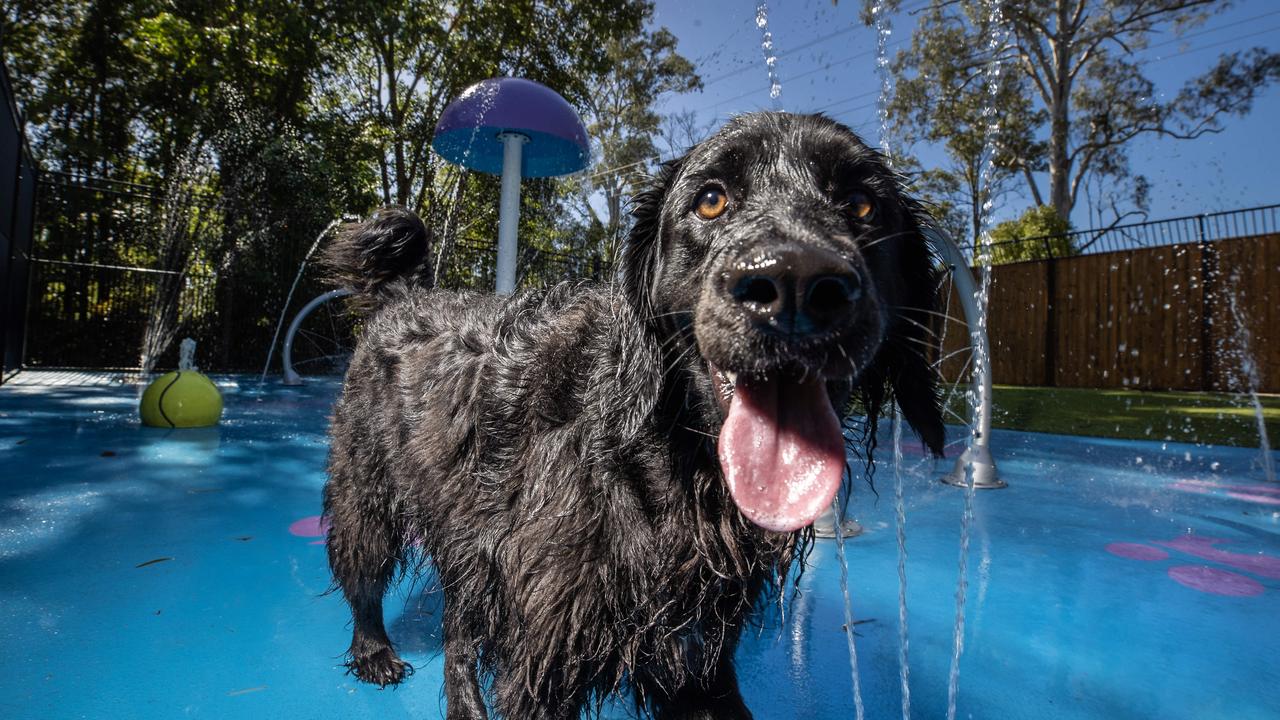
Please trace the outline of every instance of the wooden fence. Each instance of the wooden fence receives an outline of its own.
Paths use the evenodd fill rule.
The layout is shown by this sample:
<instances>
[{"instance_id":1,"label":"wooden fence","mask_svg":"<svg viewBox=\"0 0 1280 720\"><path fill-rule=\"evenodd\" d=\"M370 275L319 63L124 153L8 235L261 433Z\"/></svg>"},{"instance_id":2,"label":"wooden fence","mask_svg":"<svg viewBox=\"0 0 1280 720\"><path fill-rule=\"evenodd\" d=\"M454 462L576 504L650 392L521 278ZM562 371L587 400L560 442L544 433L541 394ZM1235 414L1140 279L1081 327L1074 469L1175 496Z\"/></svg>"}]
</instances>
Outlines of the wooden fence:
<instances>
[{"instance_id":1,"label":"wooden fence","mask_svg":"<svg viewBox=\"0 0 1280 720\"><path fill-rule=\"evenodd\" d=\"M1280 233L1197 243L1189 243L1001 265L992 268L988 322L994 382L1001 384L1099 388L1238 391L1249 388L1248 372L1255 373L1258 390L1280 393ZM962 322L945 322L943 376L954 380L966 370L968 332ZM964 317L953 289L948 310L952 317Z\"/></svg>"}]
</instances>

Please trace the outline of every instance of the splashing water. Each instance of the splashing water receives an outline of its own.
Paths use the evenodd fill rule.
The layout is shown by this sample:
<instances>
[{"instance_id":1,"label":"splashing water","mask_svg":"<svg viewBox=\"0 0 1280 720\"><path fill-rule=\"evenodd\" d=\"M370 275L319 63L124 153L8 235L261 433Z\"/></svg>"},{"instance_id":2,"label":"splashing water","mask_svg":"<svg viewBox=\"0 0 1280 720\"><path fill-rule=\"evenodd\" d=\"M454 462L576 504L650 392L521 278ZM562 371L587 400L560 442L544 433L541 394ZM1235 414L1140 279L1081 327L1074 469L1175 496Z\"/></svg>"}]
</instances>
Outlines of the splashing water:
<instances>
[{"instance_id":1,"label":"splashing water","mask_svg":"<svg viewBox=\"0 0 1280 720\"><path fill-rule=\"evenodd\" d=\"M909 659L909 640L906 595L907 590L906 567L907 554L906 547L906 526L903 466L905 462L902 443L902 417L900 408L895 401L893 420L893 443L895 488L894 497L898 559L897 567L899 584L898 609L899 631L899 669L902 698L902 720L910 720Z\"/></svg>"},{"instance_id":2,"label":"splashing water","mask_svg":"<svg viewBox=\"0 0 1280 720\"><path fill-rule=\"evenodd\" d=\"M1259 372L1252 348L1252 335L1245 312L1239 306L1236 293L1230 291L1227 295L1229 309L1237 328L1237 353L1239 357L1241 379L1246 387L1254 410L1258 430L1261 455L1261 463L1265 479L1270 482L1277 482L1276 466L1272 454L1262 406L1258 393L1260 382ZM1231 286L1239 287L1238 269L1232 276Z\"/></svg>"},{"instance_id":3,"label":"splashing water","mask_svg":"<svg viewBox=\"0 0 1280 720\"><path fill-rule=\"evenodd\" d=\"M899 639L898 658L902 702L901 707L903 720L911 719L908 615L906 601L907 593L906 566L906 525L903 468L904 462L902 443L901 411L895 400L893 419L894 494L897 552L897 568L899 585L898 604ZM892 29L885 5L878 1L871 11L876 31L876 67L880 82L880 90L876 105L880 132L879 139L881 151L892 168L892 149L890 138L888 104L893 92L893 79L889 69L887 45Z\"/></svg>"},{"instance_id":4,"label":"splashing water","mask_svg":"<svg viewBox=\"0 0 1280 720\"><path fill-rule=\"evenodd\" d=\"M871 10L877 35L876 58L877 73L880 81L880 93L877 102L877 114L880 125L880 139L881 152L891 160L892 148L891 149L888 109L888 102L893 93L893 79L889 69L889 60L887 52L887 42L893 30L882 1L877 3Z\"/></svg>"},{"instance_id":5,"label":"splashing water","mask_svg":"<svg viewBox=\"0 0 1280 720\"><path fill-rule=\"evenodd\" d=\"M1003 68L999 57L1007 41L1008 32L1004 25L1001 0L987 0L987 54L989 59L984 69L986 95L981 113L985 124L982 175L983 186L988 188L993 170L993 147L999 128L998 109L995 104ZM955 720L959 685L960 660L963 650L969 545L976 488L973 466L971 462L965 466L965 494L961 525L952 654L948 682L947 720ZM978 221L979 234L975 260L979 264L981 279L975 300L979 312L976 327L971 328L975 381L970 391L970 407L977 408L981 405L980 389L982 380L990 370L985 344L980 340L986 329L992 259L992 240L988 227L994 199L989 194L981 206ZM980 425L975 422L972 426L971 445L979 439Z\"/></svg>"},{"instance_id":6,"label":"splashing water","mask_svg":"<svg viewBox=\"0 0 1280 720\"><path fill-rule=\"evenodd\" d=\"M844 602L844 615L847 643L850 660L856 719L863 720L865 712L862 697L854 628L854 618L848 582L848 568L846 559L843 527L845 520L844 505L838 494L834 502L835 536L838 562L840 569L840 585Z\"/></svg>"},{"instance_id":7,"label":"splashing water","mask_svg":"<svg viewBox=\"0 0 1280 720\"><path fill-rule=\"evenodd\" d=\"M185 371L198 371L194 361L197 342L193 339L189 337L180 342L178 369Z\"/></svg>"},{"instance_id":8,"label":"splashing water","mask_svg":"<svg viewBox=\"0 0 1280 720\"><path fill-rule=\"evenodd\" d=\"M770 84L770 96L772 100L772 109L777 110L782 110L781 97L781 83L777 73L777 57L774 46L772 35L768 28L768 10L767 3L761 2L756 7L755 23L762 33L762 41L761 46L763 51Z\"/></svg>"},{"instance_id":9,"label":"splashing water","mask_svg":"<svg viewBox=\"0 0 1280 720\"><path fill-rule=\"evenodd\" d=\"M260 388L265 382L271 365L276 344L293 296L302 278L311 257L331 231L344 221L356 219L346 215L331 221L317 236L300 263L299 269L289 290L282 308L259 382Z\"/></svg>"},{"instance_id":10,"label":"splashing water","mask_svg":"<svg viewBox=\"0 0 1280 720\"><path fill-rule=\"evenodd\" d=\"M497 86L478 83L464 90L459 99L466 99L478 93L484 93L480 99L479 110L460 163L457 169L457 176L452 193L453 199L447 212L442 231L442 238L433 271L433 286L439 287L441 281L444 262L452 246L457 232L453 222L456 209L460 204L462 185L468 173L468 162L477 138L479 130L485 118L496 102L498 91ZM441 158L442 165L447 167L448 163ZM440 157L432 150L430 154L434 157Z\"/></svg>"}]
</instances>

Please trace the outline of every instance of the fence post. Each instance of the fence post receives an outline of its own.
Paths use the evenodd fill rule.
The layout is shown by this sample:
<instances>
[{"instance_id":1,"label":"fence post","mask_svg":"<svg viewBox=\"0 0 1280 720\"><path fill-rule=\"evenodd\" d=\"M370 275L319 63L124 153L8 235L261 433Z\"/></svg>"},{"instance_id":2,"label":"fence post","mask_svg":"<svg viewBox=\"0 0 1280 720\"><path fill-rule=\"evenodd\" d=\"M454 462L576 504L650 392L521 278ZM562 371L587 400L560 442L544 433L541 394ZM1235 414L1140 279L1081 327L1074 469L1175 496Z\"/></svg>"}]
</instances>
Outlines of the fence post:
<instances>
[{"instance_id":1,"label":"fence post","mask_svg":"<svg viewBox=\"0 0 1280 720\"><path fill-rule=\"evenodd\" d=\"M1046 325L1044 345L1044 373L1043 384L1047 387L1052 387L1056 385L1056 363L1058 348L1057 336L1058 332L1058 325L1056 307L1056 289L1057 285L1056 270L1056 257L1051 243L1047 237L1044 241L1046 253L1045 268L1046 304Z\"/></svg>"},{"instance_id":2,"label":"fence post","mask_svg":"<svg viewBox=\"0 0 1280 720\"><path fill-rule=\"evenodd\" d=\"M1197 216L1200 257L1200 276L1202 296L1201 312L1200 343L1201 366L1200 391L1212 391L1215 368L1213 363L1214 355L1212 345L1213 338L1212 327L1213 296L1215 292L1216 274L1216 262L1215 251L1208 242L1206 230L1206 216L1202 213Z\"/></svg>"}]
</instances>

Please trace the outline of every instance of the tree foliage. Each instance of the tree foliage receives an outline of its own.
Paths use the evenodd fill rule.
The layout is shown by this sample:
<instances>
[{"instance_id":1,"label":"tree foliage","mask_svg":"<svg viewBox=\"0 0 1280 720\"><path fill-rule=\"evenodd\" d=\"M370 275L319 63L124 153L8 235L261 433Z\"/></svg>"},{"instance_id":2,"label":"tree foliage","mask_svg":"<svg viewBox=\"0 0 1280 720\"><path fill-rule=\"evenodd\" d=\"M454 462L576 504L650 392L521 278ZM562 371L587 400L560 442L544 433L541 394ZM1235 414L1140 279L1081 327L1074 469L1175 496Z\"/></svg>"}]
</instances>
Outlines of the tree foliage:
<instances>
[{"instance_id":1,"label":"tree foliage","mask_svg":"<svg viewBox=\"0 0 1280 720\"><path fill-rule=\"evenodd\" d=\"M1016 73L995 73L990 65L975 61L957 62L994 31L980 4L972 3L959 10L937 4L922 14L910 48L900 51L890 64L896 87L886 106L888 123L906 147L926 143L943 147L950 164L943 168L919 169L918 185L942 214L944 228L972 243L978 240L984 211L1008 190L1023 160L1041 151L1033 135L1044 114L1033 108ZM903 158L905 169L919 165L913 159Z\"/></svg>"},{"instance_id":2,"label":"tree foliage","mask_svg":"<svg viewBox=\"0 0 1280 720\"><path fill-rule=\"evenodd\" d=\"M591 91L585 102L585 118L594 143L596 164L605 169L589 175L589 188L602 194L601 210L597 210L588 197L585 206L590 218L589 231L600 237L606 258L612 260L627 229L623 201L630 193L632 182L657 153L656 141L662 133L662 118L655 108L659 96L668 92L687 92L701 88L701 81L690 62L676 52L676 38L663 28L654 33L610 38L603 46L608 62L587 79Z\"/></svg>"},{"instance_id":3,"label":"tree foliage","mask_svg":"<svg viewBox=\"0 0 1280 720\"><path fill-rule=\"evenodd\" d=\"M318 232L337 216L362 215L377 204L399 203L424 214L448 252L457 237L490 240L496 233L497 179L450 167L429 148L439 114L466 87L488 77L511 75L537 80L559 91L587 120L599 161L611 164L650 153L660 120L654 108L660 94L697 88L697 75L676 49L673 35L653 25L650 0L512 0L505 2L422 0L0 0L0 48L11 71L33 151L45 172L43 257L94 263L156 266L187 262L218 276L219 312L227 316L246 314L256 329L271 327L293 273ZM620 196L591 181L526 181L522 198L522 243L537 252L583 247L582 238L567 239L590 194L604 189L611 208L597 233L583 233L600 257L610 253L605 239L619 236ZM214 209L219 217L178 254L165 241L165 198L181 185L197 207ZM187 158L201 158L204 165L193 173ZM225 332L219 342L230 347L233 335Z\"/></svg>"},{"instance_id":4,"label":"tree foliage","mask_svg":"<svg viewBox=\"0 0 1280 720\"><path fill-rule=\"evenodd\" d=\"M992 265L1064 257L1075 254L1077 250L1071 232L1071 224L1051 206L1043 205L1027 209L1019 218L997 224L990 231Z\"/></svg>"}]
</instances>

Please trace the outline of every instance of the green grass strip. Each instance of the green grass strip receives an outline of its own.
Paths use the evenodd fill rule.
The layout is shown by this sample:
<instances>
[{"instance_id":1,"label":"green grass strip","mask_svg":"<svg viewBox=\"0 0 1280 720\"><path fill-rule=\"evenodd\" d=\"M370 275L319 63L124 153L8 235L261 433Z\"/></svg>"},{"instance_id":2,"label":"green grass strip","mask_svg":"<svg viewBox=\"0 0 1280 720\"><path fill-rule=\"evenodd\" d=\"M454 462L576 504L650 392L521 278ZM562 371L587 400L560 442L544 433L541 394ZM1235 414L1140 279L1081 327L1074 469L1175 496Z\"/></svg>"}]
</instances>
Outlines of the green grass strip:
<instances>
[{"instance_id":1,"label":"green grass strip","mask_svg":"<svg viewBox=\"0 0 1280 720\"><path fill-rule=\"evenodd\" d=\"M1259 447L1259 439L1255 411L1249 396L1223 393L1174 392L995 386L993 427L1026 431L1114 438ZM1261 395L1264 418L1273 450L1280 444L1280 395ZM951 409L967 418L963 396L952 399Z\"/></svg>"}]
</instances>

